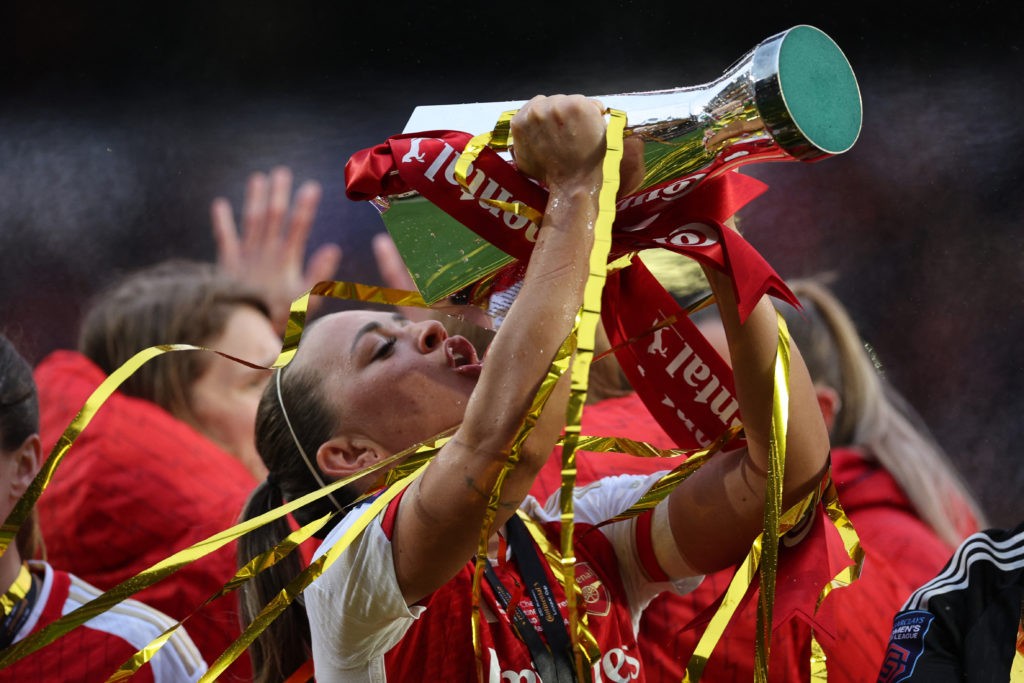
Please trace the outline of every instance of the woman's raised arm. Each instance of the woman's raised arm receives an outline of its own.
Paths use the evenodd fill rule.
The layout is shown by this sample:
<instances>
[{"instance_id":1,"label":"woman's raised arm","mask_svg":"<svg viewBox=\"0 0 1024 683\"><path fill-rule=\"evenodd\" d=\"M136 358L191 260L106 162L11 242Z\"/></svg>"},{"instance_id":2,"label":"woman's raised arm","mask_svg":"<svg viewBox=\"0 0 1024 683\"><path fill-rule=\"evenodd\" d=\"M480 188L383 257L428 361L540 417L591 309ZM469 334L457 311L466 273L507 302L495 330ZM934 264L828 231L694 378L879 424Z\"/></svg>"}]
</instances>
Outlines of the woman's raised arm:
<instances>
[{"instance_id":1,"label":"woman's raised arm","mask_svg":"<svg viewBox=\"0 0 1024 683\"><path fill-rule=\"evenodd\" d=\"M572 330L581 305L597 213L605 143L605 122L600 104L580 96L535 97L518 112L511 122L518 168L543 183L551 194L520 293L489 349L478 384L470 397L462 425L419 479L411 485L400 507L393 541L398 581L410 605L449 580L475 554L490 492L508 458L512 444L559 347ZM562 377L526 445L521 462L505 481L494 529L504 522L518 507L561 433L568 394L568 376Z\"/></svg>"}]
</instances>

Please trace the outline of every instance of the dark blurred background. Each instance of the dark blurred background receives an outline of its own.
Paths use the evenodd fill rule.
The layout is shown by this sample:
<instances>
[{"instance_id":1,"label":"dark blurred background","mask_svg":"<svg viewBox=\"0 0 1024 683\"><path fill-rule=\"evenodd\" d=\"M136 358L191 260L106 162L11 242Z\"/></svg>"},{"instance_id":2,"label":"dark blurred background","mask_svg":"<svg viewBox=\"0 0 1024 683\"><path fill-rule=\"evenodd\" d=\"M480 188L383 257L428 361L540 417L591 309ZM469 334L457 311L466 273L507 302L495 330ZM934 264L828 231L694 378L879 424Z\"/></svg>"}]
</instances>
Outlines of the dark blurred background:
<instances>
[{"instance_id":1,"label":"dark blurred background","mask_svg":"<svg viewBox=\"0 0 1024 683\"><path fill-rule=\"evenodd\" d=\"M745 167L771 187L744 212L746 236L785 278L835 270L835 289L848 305L891 379L923 414L997 524L1010 525L1024 517L1024 469L1019 444L1024 438L1024 367L1019 346L1023 332L1024 135L1020 126L1023 23L1020 5L984 2L934 4L778 2L771 6L613 1L598 3L427 3L269 2L83 3L13 0L0 8L0 254L0 324L33 362L57 347L74 346L78 317L89 294L124 271L172 256L214 259L208 204L221 193L240 206L246 175L281 163L293 167L297 181L316 177L326 190L310 246L335 241L346 252L339 279L378 283L368 239L383 226L372 207L345 199L343 166L351 154L402 130L415 105L525 99L537 93L580 92L591 95L695 85L711 81L760 40L802 22L822 28L843 48L858 78L864 103L864 130L852 151L817 164L773 163Z\"/></svg>"}]
</instances>

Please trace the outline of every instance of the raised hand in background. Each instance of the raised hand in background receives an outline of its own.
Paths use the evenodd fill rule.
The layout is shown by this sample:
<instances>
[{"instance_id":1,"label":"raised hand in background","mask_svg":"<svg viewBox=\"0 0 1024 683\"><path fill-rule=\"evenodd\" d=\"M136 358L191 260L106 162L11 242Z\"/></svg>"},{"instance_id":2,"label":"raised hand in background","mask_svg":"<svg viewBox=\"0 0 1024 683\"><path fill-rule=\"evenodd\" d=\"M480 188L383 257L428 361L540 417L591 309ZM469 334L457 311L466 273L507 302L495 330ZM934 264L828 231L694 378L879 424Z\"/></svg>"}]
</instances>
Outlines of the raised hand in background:
<instances>
[{"instance_id":1,"label":"raised hand in background","mask_svg":"<svg viewBox=\"0 0 1024 683\"><path fill-rule=\"evenodd\" d=\"M211 204L212 229L217 246L217 264L225 272L243 282L260 288L265 294L275 328L280 332L284 332L291 302L319 281L333 279L342 259L342 249L336 244L321 245L305 260L306 247L322 196L322 188L318 182L308 179L297 188L292 205L293 174L290 168L278 165L268 173L256 172L248 177L239 231L231 204L227 198L218 197ZM318 302L315 296L310 302L311 309Z\"/></svg>"}]
</instances>

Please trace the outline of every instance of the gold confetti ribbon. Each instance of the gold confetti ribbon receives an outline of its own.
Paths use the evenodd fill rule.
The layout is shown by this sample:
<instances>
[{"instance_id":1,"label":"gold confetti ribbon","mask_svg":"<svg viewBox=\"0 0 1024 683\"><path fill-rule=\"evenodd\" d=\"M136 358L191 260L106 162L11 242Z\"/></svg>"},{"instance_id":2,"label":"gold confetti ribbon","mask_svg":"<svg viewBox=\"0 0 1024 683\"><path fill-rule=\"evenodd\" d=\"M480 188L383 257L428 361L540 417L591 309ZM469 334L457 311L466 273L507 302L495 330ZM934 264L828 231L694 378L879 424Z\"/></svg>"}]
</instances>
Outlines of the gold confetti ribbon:
<instances>
[{"instance_id":1,"label":"gold confetti ribbon","mask_svg":"<svg viewBox=\"0 0 1024 683\"><path fill-rule=\"evenodd\" d=\"M810 644L811 645L810 666L810 672L809 679L810 683L827 683L827 656L816 638L812 628Z\"/></svg>"},{"instance_id":2,"label":"gold confetti ribbon","mask_svg":"<svg viewBox=\"0 0 1024 683\"><path fill-rule=\"evenodd\" d=\"M606 131L606 148L603 164L603 178L599 198L594 241L589 260L589 269L579 321L580 332L577 353L573 363L570 394L566 410L565 436L562 448L562 483L560 496L561 546L560 574L567 602L570 636L573 644L577 675L582 682L592 680L592 664L600 655L587 624L586 614L577 610L578 587L575 578L576 559L573 544L574 517L573 498L576 476L575 456L579 441L581 416L587 395L589 372L594 353L596 330L601 321L600 310L611 244L611 233L616 213L615 203L620 182L619 170L623 152L623 136L627 117L623 111L608 109L609 119Z\"/></svg>"},{"instance_id":3,"label":"gold confetti ribbon","mask_svg":"<svg viewBox=\"0 0 1024 683\"><path fill-rule=\"evenodd\" d=\"M269 568L288 555L327 524L338 513L333 511L291 533L282 541L270 549L256 556L240 569L224 587L212 595L188 616L174 624L128 659L116 672L107 679L107 683L115 683L129 678L153 657L156 653L187 620L200 609L217 599L233 591L265 569Z\"/></svg>"},{"instance_id":4,"label":"gold confetti ribbon","mask_svg":"<svg viewBox=\"0 0 1024 683\"><path fill-rule=\"evenodd\" d=\"M212 664L206 673L199 679L199 683L205 683L216 680L234 661L304 589L332 565L340 555L385 507L403 490L425 470L429 463L424 463L420 468L402 480L384 490L367 508L345 532L338 542L301 572L276 596L263 609L246 628L236 641Z\"/></svg>"},{"instance_id":5,"label":"gold confetti ribbon","mask_svg":"<svg viewBox=\"0 0 1024 683\"><path fill-rule=\"evenodd\" d=\"M511 120L518 110L512 110L501 113L493 130L482 133L471 138L456 163L453 174L456 180L463 189L471 195L475 193L470 189L467 177L469 167L486 147L502 150L509 149L513 145L510 127ZM535 209L521 202L507 202L489 198L481 198L481 202L518 216L521 216L539 226L543 219L543 214Z\"/></svg>"},{"instance_id":6,"label":"gold confetti ribbon","mask_svg":"<svg viewBox=\"0 0 1024 683\"><path fill-rule=\"evenodd\" d=\"M790 338L786 324L781 314L777 312L778 330L778 346L775 365L771 429L769 443L769 466L766 482L764 524L764 540L760 568L760 585L755 655L755 682L765 683L767 679L770 651L770 640L777 573L779 529L782 501L789 405Z\"/></svg>"},{"instance_id":7,"label":"gold confetti ribbon","mask_svg":"<svg viewBox=\"0 0 1024 683\"><path fill-rule=\"evenodd\" d=\"M168 351L201 348L188 345L167 345L148 348L139 352L111 374L92 394L64 432L31 484L7 517L0 529L0 555L6 550L17 534L21 526L27 518L36 502L49 483L56 468L79 435L88 425L99 408L113 392L122 383L143 364L152 358Z\"/></svg>"},{"instance_id":8,"label":"gold confetti ribbon","mask_svg":"<svg viewBox=\"0 0 1024 683\"><path fill-rule=\"evenodd\" d=\"M27 595L32 585L32 579L30 570L26 564L22 563L19 571L14 581L4 594L0 598L0 608L4 617L10 614L17 603L24 599Z\"/></svg>"},{"instance_id":9,"label":"gold confetti ribbon","mask_svg":"<svg viewBox=\"0 0 1024 683\"><path fill-rule=\"evenodd\" d=\"M730 428L710 445L703 449L688 451L675 449L662 451L648 445L617 438L613 440L615 443L626 442L631 454L643 456L642 446L658 452L646 457L671 457L689 453L688 457L681 463L658 479L632 506L615 517L603 523L606 524L624 520L653 509L681 483L707 462L711 456L721 451L722 446L732 441L742 429L739 425ZM584 437L580 446L581 450L594 451L604 445L602 441L594 437Z\"/></svg>"},{"instance_id":10,"label":"gold confetti ribbon","mask_svg":"<svg viewBox=\"0 0 1024 683\"><path fill-rule=\"evenodd\" d=\"M698 683L708 660L712 652L751 584L760 561L763 534L759 534L753 543L750 551L734 575L720 605L702 634L687 665L682 681L686 683Z\"/></svg>"},{"instance_id":11,"label":"gold confetti ribbon","mask_svg":"<svg viewBox=\"0 0 1024 683\"><path fill-rule=\"evenodd\" d=\"M852 564L842 570L824 587L819 595L815 609L815 614L827 596L836 588L847 587L860 577L863 565L864 555L857 532L840 504L836 487L829 471L824 483L822 498L828 516L839 533ZM827 683L827 656L811 629L811 638L810 679L811 683Z\"/></svg>"},{"instance_id":12,"label":"gold confetti ribbon","mask_svg":"<svg viewBox=\"0 0 1024 683\"><path fill-rule=\"evenodd\" d=\"M833 589L848 586L860 577L864 559L864 552L860 545L857 533L841 505L835 484L829 473L822 496L826 512L839 533L852 564L840 571L832 581L823 588L817 602L816 611Z\"/></svg>"}]
</instances>

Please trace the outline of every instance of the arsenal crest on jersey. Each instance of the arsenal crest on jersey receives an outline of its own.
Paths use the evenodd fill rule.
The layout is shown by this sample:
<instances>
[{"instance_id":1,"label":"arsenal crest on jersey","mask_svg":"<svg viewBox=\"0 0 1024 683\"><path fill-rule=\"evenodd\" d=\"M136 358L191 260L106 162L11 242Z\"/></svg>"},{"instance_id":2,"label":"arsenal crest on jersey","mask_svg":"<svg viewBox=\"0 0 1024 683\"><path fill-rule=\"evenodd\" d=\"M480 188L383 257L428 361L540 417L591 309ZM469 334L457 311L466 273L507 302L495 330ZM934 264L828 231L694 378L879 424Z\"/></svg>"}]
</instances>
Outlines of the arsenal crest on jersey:
<instances>
[{"instance_id":1,"label":"arsenal crest on jersey","mask_svg":"<svg viewBox=\"0 0 1024 683\"><path fill-rule=\"evenodd\" d=\"M579 562L576 566L576 580L581 590L584 603L587 613L596 616L607 616L610 611L611 603L608 591L597 575L586 562Z\"/></svg>"}]
</instances>

